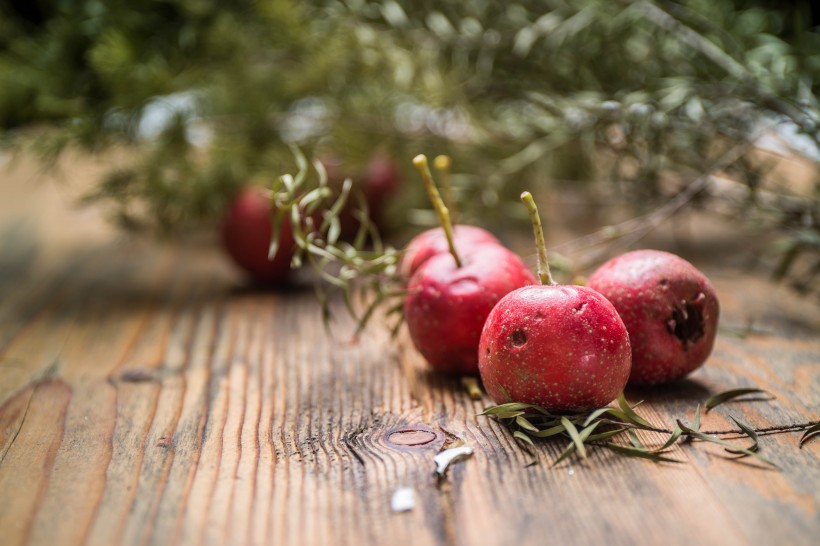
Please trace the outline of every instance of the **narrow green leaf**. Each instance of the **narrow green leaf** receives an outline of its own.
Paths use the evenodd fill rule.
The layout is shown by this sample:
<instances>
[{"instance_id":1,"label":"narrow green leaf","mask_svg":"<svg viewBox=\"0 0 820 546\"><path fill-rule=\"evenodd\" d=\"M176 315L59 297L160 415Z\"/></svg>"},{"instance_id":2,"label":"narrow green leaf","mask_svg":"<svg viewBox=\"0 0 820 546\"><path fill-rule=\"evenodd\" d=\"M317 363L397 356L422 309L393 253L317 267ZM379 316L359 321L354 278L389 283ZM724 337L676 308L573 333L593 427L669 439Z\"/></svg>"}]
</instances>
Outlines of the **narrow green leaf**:
<instances>
[{"instance_id":1,"label":"narrow green leaf","mask_svg":"<svg viewBox=\"0 0 820 546\"><path fill-rule=\"evenodd\" d=\"M605 447L615 452L626 456L647 459L656 462L666 462L681 463L678 460L662 456L658 452L626 446L623 446L608 442Z\"/></svg>"},{"instance_id":2,"label":"narrow green leaf","mask_svg":"<svg viewBox=\"0 0 820 546\"><path fill-rule=\"evenodd\" d=\"M347 203L352 186L352 180L348 178L344 180L341 192L328 211L325 212L324 219L321 230L323 231L327 228L327 224L331 218L338 218Z\"/></svg>"},{"instance_id":3,"label":"narrow green leaf","mask_svg":"<svg viewBox=\"0 0 820 546\"><path fill-rule=\"evenodd\" d=\"M538 438L544 438L560 434L566 431L564 425L560 424L553 427L543 430L537 432L531 433L531 436Z\"/></svg>"},{"instance_id":4,"label":"narrow green leaf","mask_svg":"<svg viewBox=\"0 0 820 546\"><path fill-rule=\"evenodd\" d=\"M586 442L588 440L592 433L597 427L600 423L596 422L586 427L581 431L579 435L582 441Z\"/></svg>"},{"instance_id":5,"label":"narrow green leaf","mask_svg":"<svg viewBox=\"0 0 820 546\"><path fill-rule=\"evenodd\" d=\"M500 420L513 419L526 414L524 411L510 411L508 412L500 412L493 414L493 418L494 417Z\"/></svg>"},{"instance_id":6,"label":"narrow green leaf","mask_svg":"<svg viewBox=\"0 0 820 546\"><path fill-rule=\"evenodd\" d=\"M640 440L637 435L634 429L629 429L627 432L630 441L635 448L639 449L646 450L646 448Z\"/></svg>"},{"instance_id":7,"label":"narrow green leaf","mask_svg":"<svg viewBox=\"0 0 820 546\"><path fill-rule=\"evenodd\" d=\"M586 439L589 441L594 441L608 439L624 432L630 429L624 428L616 429L600 433L591 435Z\"/></svg>"},{"instance_id":8,"label":"narrow green leaf","mask_svg":"<svg viewBox=\"0 0 820 546\"><path fill-rule=\"evenodd\" d=\"M764 390L756 388L740 388L723 392L710 397L705 404L707 412L717 406L730 400L749 394L765 394L771 397L769 400L776 398L772 394Z\"/></svg>"},{"instance_id":9,"label":"narrow green leaf","mask_svg":"<svg viewBox=\"0 0 820 546\"><path fill-rule=\"evenodd\" d=\"M520 431L515 431L513 434L515 438L531 446L535 447L533 442L531 438L524 433Z\"/></svg>"},{"instance_id":10,"label":"narrow green leaf","mask_svg":"<svg viewBox=\"0 0 820 546\"><path fill-rule=\"evenodd\" d=\"M578 441L573 437L572 440L561 454L557 460L553 462L552 466L556 466L577 450L581 453L578 447L580 444L581 449L584 449L584 442L589 439L599 422L594 423L584 429L579 433L572 423L564 417L562 419L562 423L572 438L572 433L568 427L567 429L567 424L574 430Z\"/></svg>"},{"instance_id":11,"label":"narrow green leaf","mask_svg":"<svg viewBox=\"0 0 820 546\"><path fill-rule=\"evenodd\" d=\"M295 188L298 188L302 186L307 178L309 165L307 160L300 148L292 144L288 145L297 163L297 174L294 181Z\"/></svg>"},{"instance_id":12,"label":"narrow green leaf","mask_svg":"<svg viewBox=\"0 0 820 546\"><path fill-rule=\"evenodd\" d=\"M759 448L759 438L757 432L749 425L742 421L731 416L732 419L743 431L752 440L753 444L745 449L749 451L757 452ZM742 454L739 450L726 448L726 452L727 451L734 454Z\"/></svg>"},{"instance_id":13,"label":"narrow green leaf","mask_svg":"<svg viewBox=\"0 0 820 546\"><path fill-rule=\"evenodd\" d=\"M286 192L290 194L296 189L296 183L292 175L289 174L285 174L281 176L280 175L279 179L284 187Z\"/></svg>"},{"instance_id":14,"label":"narrow green leaf","mask_svg":"<svg viewBox=\"0 0 820 546\"><path fill-rule=\"evenodd\" d=\"M699 403L696 408L693 423L693 428L695 431L699 431L701 426L701 406Z\"/></svg>"},{"instance_id":15,"label":"narrow green leaf","mask_svg":"<svg viewBox=\"0 0 820 546\"><path fill-rule=\"evenodd\" d=\"M586 458L587 455L583 440L582 440L578 431L574 424L570 420L562 416L561 423L565 428L567 432L572 440L581 458Z\"/></svg>"},{"instance_id":16,"label":"narrow green leaf","mask_svg":"<svg viewBox=\"0 0 820 546\"><path fill-rule=\"evenodd\" d=\"M637 414L627 401L622 391L618 396L617 401L619 406L630 422L643 427L652 428L652 425L647 421Z\"/></svg>"},{"instance_id":17,"label":"narrow green leaf","mask_svg":"<svg viewBox=\"0 0 820 546\"><path fill-rule=\"evenodd\" d=\"M665 450L673 445L678 439L682 433L682 429L678 426L676 426L671 435L663 445L653 451L660 452Z\"/></svg>"},{"instance_id":18,"label":"narrow green leaf","mask_svg":"<svg viewBox=\"0 0 820 546\"><path fill-rule=\"evenodd\" d=\"M505 399L509 401L510 402L512 402L512 399L509 394L503 386L499 385L500 390L501 390L505 397Z\"/></svg>"},{"instance_id":19,"label":"narrow green leaf","mask_svg":"<svg viewBox=\"0 0 820 546\"><path fill-rule=\"evenodd\" d=\"M268 259L273 261L278 251L280 239L280 227L284 218L284 213L275 208L271 215L271 236L268 254Z\"/></svg>"},{"instance_id":20,"label":"narrow green leaf","mask_svg":"<svg viewBox=\"0 0 820 546\"><path fill-rule=\"evenodd\" d=\"M607 413L611 408L604 407L596 410L591 413L584 422L583 425L584 427L588 425L593 421L605 413Z\"/></svg>"},{"instance_id":21,"label":"narrow green leaf","mask_svg":"<svg viewBox=\"0 0 820 546\"><path fill-rule=\"evenodd\" d=\"M620 410L612 408L605 408L603 412L613 417L620 422L627 424L634 424L631 420L627 414Z\"/></svg>"},{"instance_id":22,"label":"narrow green leaf","mask_svg":"<svg viewBox=\"0 0 820 546\"><path fill-rule=\"evenodd\" d=\"M325 188L314 188L299 198L298 205L301 208L306 208L310 205L317 203L321 203L322 200L328 196L329 189Z\"/></svg>"},{"instance_id":23,"label":"narrow green leaf","mask_svg":"<svg viewBox=\"0 0 820 546\"><path fill-rule=\"evenodd\" d=\"M716 444L726 448L729 448L735 450L740 454L748 455L757 459L764 463L776 468L779 467L758 453L744 448L739 448L735 445L722 439L699 432L690 428L678 421L678 425L684 433L691 437Z\"/></svg>"},{"instance_id":24,"label":"narrow green leaf","mask_svg":"<svg viewBox=\"0 0 820 546\"><path fill-rule=\"evenodd\" d=\"M574 442L570 442L558 458L553 462L552 467L557 465L571 455L576 449L576 445Z\"/></svg>"},{"instance_id":25,"label":"narrow green leaf","mask_svg":"<svg viewBox=\"0 0 820 546\"><path fill-rule=\"evenodd\" d=\"M807 429L803 435L800 440L800 448L812 438L816 436L820 433L820 423L814 425Z\"/></svg>"},{"instance_id":26,"label":"narrow green leaf","mask_svg":"<svg viewBox=\"0 0 820 546\"><path fill-rule=\"evenodd\" d=\"M327 240L329 245L336 245L341 234L341 223L338 217L333 217L335 218L331 218L327 232Z\"/></svg>"},{"instance_id":27,"label":"narrow green leaf","mask_svg":"<svg viewBox=\"0 0 820 546\"><path fill-rule=\"evenodd\" d=\"M525 430L533 432L537 432L540 430L522 415L516 416L516 424Z\"/></svg>"},{"instance_id":28,"label":"narrow green leaf","mask_svg":"<svg viewBox=\"0 0 820 546\"><path fill-rule=\"evenodd\" d=\"M496 415L496 414L516 411L520 411L528 409L534 409L532 405L524 403L512 402L506 403L486 408L478 415L489 416Z\"/></svg>"}]
</instances>

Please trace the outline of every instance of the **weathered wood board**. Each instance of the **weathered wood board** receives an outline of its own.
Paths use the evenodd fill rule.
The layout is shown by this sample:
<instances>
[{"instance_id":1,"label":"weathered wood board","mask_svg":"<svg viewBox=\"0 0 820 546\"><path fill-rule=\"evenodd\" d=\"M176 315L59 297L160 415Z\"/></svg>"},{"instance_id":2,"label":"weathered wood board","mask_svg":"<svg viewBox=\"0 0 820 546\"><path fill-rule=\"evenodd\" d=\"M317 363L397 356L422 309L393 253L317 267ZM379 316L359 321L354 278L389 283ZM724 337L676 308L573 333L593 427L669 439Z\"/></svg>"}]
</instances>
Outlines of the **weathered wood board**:
<instances>
[{"instance_id":1,"label":"weathered wood board","mask_svg":"<svg viewBox=\"0 0 820 546\"><path fill-rule=\"evenodd\" d=\"M773 470L699 443L675 446L672 456L682 463L655 464L594 449L589 460L550 465L564 447L562 441L540 444L534 465L503 426L477 415L490 400L472 401L458 381L431 374L404 337L394 342L376 325L355 344L347 342L343 317L335 338L327 336L310 289L276 293L249 290L215 251L127 241L109 229L93 212L73 210L51 187L20 187L21 170L0 179L0 545L149 544L483 544L816 544L820 533L820 441L798 448L799 433L761 436L763 452L781 468ZM820 412L820 312L815 303L761 277L705 262L723 303L722 324L738 328L754 319L753 333L742 339L723 331L708 365L681 384L657 390L627 392L631 400L646 399L640 411L655 424L691 421L695 406L717 391L755 385L776 394L775 401L726 404L705 415L704 429L729 428L733 414L758 427L816 420ZM452 467L445 481L433 476L433 455L456 435L463 435L475 448L475 456ZM434 440L422 446L391 445L390 432L405 427L431 429ZM416 508L403 514L391 512L390 497L399 486L415 489Z\"/></svg>"}]
</instances>

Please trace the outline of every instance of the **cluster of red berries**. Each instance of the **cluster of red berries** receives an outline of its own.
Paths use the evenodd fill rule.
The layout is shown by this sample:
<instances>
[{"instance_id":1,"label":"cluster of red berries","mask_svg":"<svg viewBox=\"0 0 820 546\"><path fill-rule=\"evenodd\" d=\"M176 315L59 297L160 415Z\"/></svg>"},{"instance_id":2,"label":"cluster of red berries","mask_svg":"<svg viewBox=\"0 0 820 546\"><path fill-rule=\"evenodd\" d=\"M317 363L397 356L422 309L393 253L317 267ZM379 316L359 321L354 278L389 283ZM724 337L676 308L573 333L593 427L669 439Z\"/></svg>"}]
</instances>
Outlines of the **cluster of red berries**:
<instances>
[{"instance_id":1,"label":"cluster of red berries","mask_svg":"<svg viewBox=\"0 0 820 546\"><path fill-rule=\"evenodd\" d=\"M650 250L633 251L610 260L590 276L587 286L555 285L549 272L537 211L528 193L539 250L539 275L541 284L518 255L503 246L496 237L482 228L466 225L453 226L433 182L424 155L414 160L442 220L442 226L417 235L407 246L398 271L407 284L404 312L413 344L436 371L453 374L479 374L489 395L497 404L512 401L536 404L555 411L584 411L608 404L627 384L652 385L681 379L704 363L713 348L719 311L716 293L706 277L683 258L665 252ZM295 248L291 227L286 219L280 227L278 252L268 260L271 231L271 202L259 189L246 189L233 200L221 224L225 250L257 282L276 283L286 280ZM398 172L384 156L376 156L364 176L364 190L377 208L398 186Z\"/></svg>"},{"instance_id":2,"label":"cluster of red berries","mask_svg":"<svg viewBox=\"0 0 820 546\"><path fill-rule=\"evenodd\" d=\"M713 348L719 311L716 293L707 278L686 260L669 253L649 249L631 252L612 259L594 272L586 286L557 285L552 281L543 251L545 273L539 268L540 284L518 256L502 246L492 234L476 226L456 225L448 242L445 229L438 228L422 233L408 244L400 269L408 280L404 310L412 342L435 370L447 373L479 374L488 393L497 404L512 401L536 404L554 411L586 411L606 405L628 384L652 385L680 379L702 365Z\"/></svg>"},{"instance_id":3,"label":"cluster of red berries","mask_svg":"<svg viewBox=\"0 0 820 546\"><path fill-rule=\"evenodd\" d=\"M297 248L289 218L284 218L280 226L277 253L269 259L268 253L272 235L272 203L261 188L249 187L239 192L230 202L221 222L221 236L224 249L236 265L244 271L256 283L267 285L279 285L286 281L291 273L291 261ZM362 174L356 178L372 220L383 230L385 226L385 220L381 215L390 200L399 193L402 185L402 176L392 159L385 152L376 152L370 159ZM329 187L337 189L341 188L345 175L341 164L335 157L327 155L321 161L327 173ZM354 217L352 205L341 212L342 237L352 238L358 229L358 220Z\"/></svg>"}]
</instances>

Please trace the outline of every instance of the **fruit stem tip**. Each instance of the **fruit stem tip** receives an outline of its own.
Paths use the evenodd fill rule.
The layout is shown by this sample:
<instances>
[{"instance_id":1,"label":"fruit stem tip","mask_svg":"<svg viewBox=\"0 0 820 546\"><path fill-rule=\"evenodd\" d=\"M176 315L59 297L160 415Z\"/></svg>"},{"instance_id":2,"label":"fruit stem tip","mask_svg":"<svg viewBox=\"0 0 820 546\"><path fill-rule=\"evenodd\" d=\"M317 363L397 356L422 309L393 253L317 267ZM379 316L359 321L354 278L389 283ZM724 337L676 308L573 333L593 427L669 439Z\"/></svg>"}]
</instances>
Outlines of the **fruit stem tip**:
<instances>
[{"instance_id":1,"label":"fruit stem tip","mask_svg":"<svg viewBox=\"0 0 820 546\"><path fill-rule=\"evenodd\" d=\"M521 199L528 211L532 225L538 254L538 260L537 273L542 285L555 285L557 284L552 277L548 261L546 247L542 224L540 218L537 207L530 192L524 191L521 195Z\"/></svg>"},{"instance_id":2,"label":"fruit stem tip","mask_svg":"<svg viewBox=\"0 0 820 546\"><path fill-rule=\"evenodd\" d=\"M434 160L434 164L435 168L442 171L449 170L451 166L451 158L446 155L438 155Z\"/></svg>"},{"instance_id":3,"label":"fruit stem tip","mask_svg":"<svg viewBox=\"0 0 820 546\"><path fill-rule=\"evenodd\" d=\"M450 157L446 155L437 155L434 160L433 163L440 176L440 184L442 189L443 201L449 212L451 221L454 225L458 223L457 214L451 179L451 168L452 162Z\"/></svg>"},{"instance_id":4,"label":"fruit stem tip","mask_svg":"<svg viewBox=\"0 0 820 546\"><path fill-rule=\"evenodd\" d=\"M419 172L432 205L438 217L448 243L449 250L455 261L457 267L461 268L462 262L455 248L453 232L453 228L448 209L441 197L436 186L429 168L427 157L423 154L419 154L412 160L413 164Z\"/></svg>"}]
</instances>

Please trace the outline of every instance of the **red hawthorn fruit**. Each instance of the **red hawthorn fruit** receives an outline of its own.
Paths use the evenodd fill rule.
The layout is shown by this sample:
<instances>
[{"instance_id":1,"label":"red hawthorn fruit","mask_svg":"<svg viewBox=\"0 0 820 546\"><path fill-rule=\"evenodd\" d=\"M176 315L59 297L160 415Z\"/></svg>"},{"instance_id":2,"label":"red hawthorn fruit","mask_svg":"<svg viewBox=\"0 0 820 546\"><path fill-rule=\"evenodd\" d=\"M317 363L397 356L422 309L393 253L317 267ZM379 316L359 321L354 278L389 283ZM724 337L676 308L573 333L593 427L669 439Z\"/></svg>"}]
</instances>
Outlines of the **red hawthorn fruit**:
<instances>
[{"instance_id":1,"label":"red hawthorn fruit","mask_svg":"<svg viewBox=\"0 0 820 546\"><path fill-rule=\"evenodd\" d=\"M493 244L461 249L462 266L458 268L452 254L444 253L429 258L415 273L410 280L404 304L404 312L411 338L415 346L436 371L453 374L477 374L477 350L480 336L486 317L501 298L512 290L535 282L535 278L519 256L502 246Z\"/></svg>"},{"instance_id":2,"label":"red hawthorn fruit","mask_svg":"<svg viewBox=\"0 0 820 546\"><path fill-rule=\"evenodd\" d=\"M341 191L345 178L350 175L356 183L340 216L343 238L350 241L356 236L361 224L354 211L361 207L357 194L359 191L367 206L369 218L382 234L390 227L385 215L385 210L401 190L404 182L400 169L388 154L380 151L373 154L367 164L363 173L358 177L347 174L343 163L337 156L327 153L319 158L328 175L328 186L338 193Z\"/></svg>"},{"instance_id":3,"label":"red hawthorn fruit","mask_svg":"<svg viewBox=\"0 0 820 546\"><path fill-rule=\"evenodd\" d=\"M702 365L711 353L716 335L719 315L719 304L715 290L705 275L684 259L671 253L654 250L637 250L617 257L605 263L590 276L587 285L601 293L611 301L621 316L629 333L633 352L633 364L629 382L636 385L652 385L668 382L684 377Z\"/></svg>"},{"instance_id":4,"label":"red hawthorn fruit","mask_svg":"<svg viewBox=\"0 0 820 546\"><path fill-rule=\"evenodd\" d=\"M399 272L402 278L409 279L423 263L435 255L449 253L448 243L444 231L441 227L429 229L414 237L407 245L399 266ZM468 252L472 247L488 244L501 246L497 238L487 231L479 227L468 225L454 225L453 230L454 243L459 252L463 251Z\"/></svg>"},{"instance_id":5,"label":"red hawthorn fruit","mask_svg":"<svg viewBox=\"0 0 820 546\"><path fill-rule=\"evenodd\" d=\"M479 347L479 368L483 384L491 398L499 404L511 401L535 404L554 412L587 411L604 406L617 396L626 384L630 369L630 345L626 328L612 304L594 290L580 286L536 285L517 289L501 299L489 315L483 329Z\"/></svg>"},{"instance_id":6,"label":"red hawthorn fruit","mask_svg":"<svg viewBox=\"0 0 820 546\"><path fill-rule=\"evenodd\" d=\"M371 157L362 177L362 190L368 205L375 218L380 210L393 198L398 194L403 184L403 179L400 169L389 155L383 152L378 152Z\"/></svg>"},{"instance_id":7,"label":"red hawthorn fruit","mask_svg":"<svg viewBox=\"0 0 820 546\"><path fill-rule=\"evenodd\" d=\"M295 251L295 244L290 223L286 218L280 229L279 249L272 260L267 259L272 234L271 221L271 202L256 188L245 188L231 202L222 220L221 231L223 247L232 260L253 279L261 283L278 283L286 280L291 270L290 263Z\"/></svg>"}]
</instances>

